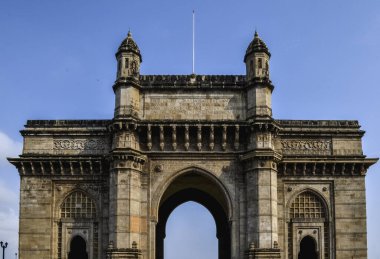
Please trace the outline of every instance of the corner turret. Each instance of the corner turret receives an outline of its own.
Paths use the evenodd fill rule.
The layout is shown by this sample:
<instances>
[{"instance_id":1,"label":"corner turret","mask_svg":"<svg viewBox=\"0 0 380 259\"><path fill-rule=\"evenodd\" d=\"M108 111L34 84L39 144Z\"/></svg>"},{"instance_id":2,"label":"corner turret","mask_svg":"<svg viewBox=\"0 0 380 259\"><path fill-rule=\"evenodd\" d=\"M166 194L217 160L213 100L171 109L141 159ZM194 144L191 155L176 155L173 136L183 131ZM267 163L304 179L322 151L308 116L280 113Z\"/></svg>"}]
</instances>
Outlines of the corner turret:
<instances>
[{"instance_id":1,"label":"corner turret","mask_svg":"<svg viewBox=\"0 0 380 259\"><path fill-rule=\"evenodd\" d=\"M120 45L116 54L116 58L118 63L117 72L117 77L113 88L115 95L115 108L114 119L138 119L139 115L140 97L140 86L139 81L140 69L140 65L142 61L142 57L138 46L133 39L130 30L127 36Z\"/></svg>"},{"instance_id":2,"label":"corner turret","mask_svg":"<svg viewBox=\"0 0 380 259\"><path fill-rule=\"evenodd\" d=\"M248 102L247 111L248 119L254 119L263 118L267 119L272 117L271 98L272 92L274 88L270 80L269 65L269 60L271 55L268 48L264 42L259 36L257 32L255 32L254 37L247 49L244 59L246 66L246 76L247 92Z\"/></svg>"},{"instance_id":3,"label":"corner turret","mask_svg":"<svg viewBox=\"0 0 380 259\"><path fill-rule=\"evenodd\" d=\"M245 64L246 62L246 66L247 80L251 80L255 78L269 78L269 60L271 55L264 41L258 35L257 31L255 31L254 39L251 42L248 47L244 59Z\"/></svg>"},{"instance_id":4,"label":"corner turret","mask_svg":"<svg viewBox=\"0 0 380 259\"><path fill-rule=\"evenodd\" d=\"M138 77L140 73L140 65L142 61L142 57L138 46L133 39L130 31L129 30L127 37L121 44L116 54L116 58L118 63L117 74L117 79L125 77Z\"/></svg>"}]
</instances>

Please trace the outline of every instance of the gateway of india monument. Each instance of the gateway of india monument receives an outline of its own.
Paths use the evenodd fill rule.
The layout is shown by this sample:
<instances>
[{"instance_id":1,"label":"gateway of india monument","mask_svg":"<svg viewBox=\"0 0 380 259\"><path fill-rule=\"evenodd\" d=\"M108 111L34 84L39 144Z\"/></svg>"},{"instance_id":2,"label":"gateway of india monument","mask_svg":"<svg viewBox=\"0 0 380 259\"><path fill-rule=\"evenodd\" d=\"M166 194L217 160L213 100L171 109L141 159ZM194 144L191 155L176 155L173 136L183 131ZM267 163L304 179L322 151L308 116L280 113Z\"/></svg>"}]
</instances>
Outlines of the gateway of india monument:
<instances>
[{"instance_id":1,"label":"gateway of india monument","mask_svg":"<svg viewBox=\"0 0 380 259\"><path fill-rule=\"evenodd\" d=\"M19 259L165 259L164 247L166 223L172 211L183 202L194 201L206 207L215 219L219 259L366 259L367 255L365 177L368 168L378 160L363 156L361 140L364 132L356 120L281 120L273 117L271 99L274 86L270 79L270 50L256 32L243 58L246 68L245 75L140 75L142 54L130 32L116 52L117 74L113 89L115 96L114 117L107 120L29 120L21 132L25 142L19 158L8 158L20 173Z\"/></svg>"}]
</instances>

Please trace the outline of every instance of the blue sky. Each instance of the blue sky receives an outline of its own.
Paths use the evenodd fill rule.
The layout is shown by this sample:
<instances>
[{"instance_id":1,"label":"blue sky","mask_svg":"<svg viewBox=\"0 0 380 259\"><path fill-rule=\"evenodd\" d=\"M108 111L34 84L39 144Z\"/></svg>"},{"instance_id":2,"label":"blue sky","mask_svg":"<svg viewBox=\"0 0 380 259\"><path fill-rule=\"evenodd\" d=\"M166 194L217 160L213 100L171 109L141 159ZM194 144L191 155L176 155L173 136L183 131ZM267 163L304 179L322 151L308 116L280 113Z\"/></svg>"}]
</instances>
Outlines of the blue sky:
<instances>
[{"instance_id":1,"label":"blue sky","mask_svg":"<svg viewBox=\"0 0 380 259\"><path fill-rule=\"evenodd\" d=\"M16 251L19 178L17 172L4 160L6 156L14 156L20 153L22 139L18 132L28 119L110 119L113 114L114 97L112 87L116 72L114 53L130 28L143 56L142 74L191 74L191 10L196 9L196 74L245 74L243 55L256 28L272 52L271 67L271 77L275 87L273 95L273 110L275 119L357 119L367 133L363 139L364 152L370 157L379 157L379 136L380 86L380 2L373 0L297 1L217 0L151 0L108 0L74 0L57 1L51 0L1 0L0 5L0 201L0 240L11 242L6 252L13 256ZM204 242L212 247L212 220L200 205L189 203L178 208L170 219L175 218L171 230L181 229L195 240L205 238ZM370 259L380 258L380 248L377 244L380 227L377 217L380 212L377 199L380 195L380 165L375 165L370 169L366 179L367 185L368 244ZM199 228L192 227L188 211L198 211L203 223ZM172 236L175 241L185 237ZM200 234L196 230L205 231Z\"/></svg>"}]
</instances>

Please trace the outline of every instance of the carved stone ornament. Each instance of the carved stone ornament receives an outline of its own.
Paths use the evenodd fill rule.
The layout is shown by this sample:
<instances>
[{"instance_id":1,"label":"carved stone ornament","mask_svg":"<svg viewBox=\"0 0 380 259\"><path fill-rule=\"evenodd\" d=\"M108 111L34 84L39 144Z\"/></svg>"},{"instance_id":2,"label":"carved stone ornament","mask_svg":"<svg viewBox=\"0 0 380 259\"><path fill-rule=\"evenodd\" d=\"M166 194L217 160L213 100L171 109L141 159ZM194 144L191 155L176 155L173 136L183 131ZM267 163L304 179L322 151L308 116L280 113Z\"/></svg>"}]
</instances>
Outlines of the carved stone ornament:
<instances>
[{"instance_id":1,"label":"carved stone ornament","mask_svg":"<svg viewBox=\"0 0 380 259\"><path fill-rule=\"evenodd\" d=\"M61 139L59 140L54 140L54 150L102 150L104 149L106 144L104 140L102 139L81 139L83 140L75 139Z\"/></svg>"},{"instance_id":2,"label":"carved stone ornament","mask_svg":"<svg viewBox=\"0 0 380 259\"><path fill-rule=\"evenodd\" d=\"M331 140L281 140L282 149L284 154L291 155L308 155L312 154L323 155L331 155Z\"/></svg>"},{"instance_id":3,"label":"carved stone ornament","mask_svg":"<svg viewBox=\"0 0 380 259\"><path fill-rule=\"evenodd\" d=\"M160 165L156 165L154 168L154 171L158 173L162 172L163 170L163 165L159 164Z\"/></svg>"}]
</instances>

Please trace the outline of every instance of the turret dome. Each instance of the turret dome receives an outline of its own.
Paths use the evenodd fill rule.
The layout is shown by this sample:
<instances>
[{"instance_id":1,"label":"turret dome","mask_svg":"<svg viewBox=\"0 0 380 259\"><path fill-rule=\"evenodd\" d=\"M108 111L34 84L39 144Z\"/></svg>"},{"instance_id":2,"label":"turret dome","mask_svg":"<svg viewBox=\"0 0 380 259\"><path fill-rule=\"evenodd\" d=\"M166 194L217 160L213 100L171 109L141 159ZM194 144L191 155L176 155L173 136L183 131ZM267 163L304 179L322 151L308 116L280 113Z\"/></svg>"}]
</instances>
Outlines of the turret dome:
<instances>
[{"instance_id":1,"label":"turret dome","mask_svg":"<svg viewBox=\"0 0 380 259\"><path fill-rule=\"evenodd\" d=\"M134 40L133 40L131 32L129 31L126 40L125 38L118 49L118 52L115 54L117 55L122 52L131 52L139 56L140 60L141 63L142 61L142 57L138 46Z\"/></svg>"},{"instance_id":2,"label":"turret dome","mask_svg":"<svg viewBox=\"0 0 380 259\"><path fill-rule=\"evenodd\" d=\"M245 62L248 55L254 52L263 52L267 54L270 58L271 55L268 48L265 43L259 36L256 30L255 32L254 39L252 40L247 49L246 52L244 59L244 63Z\"/></svg>"}]
</instances>

